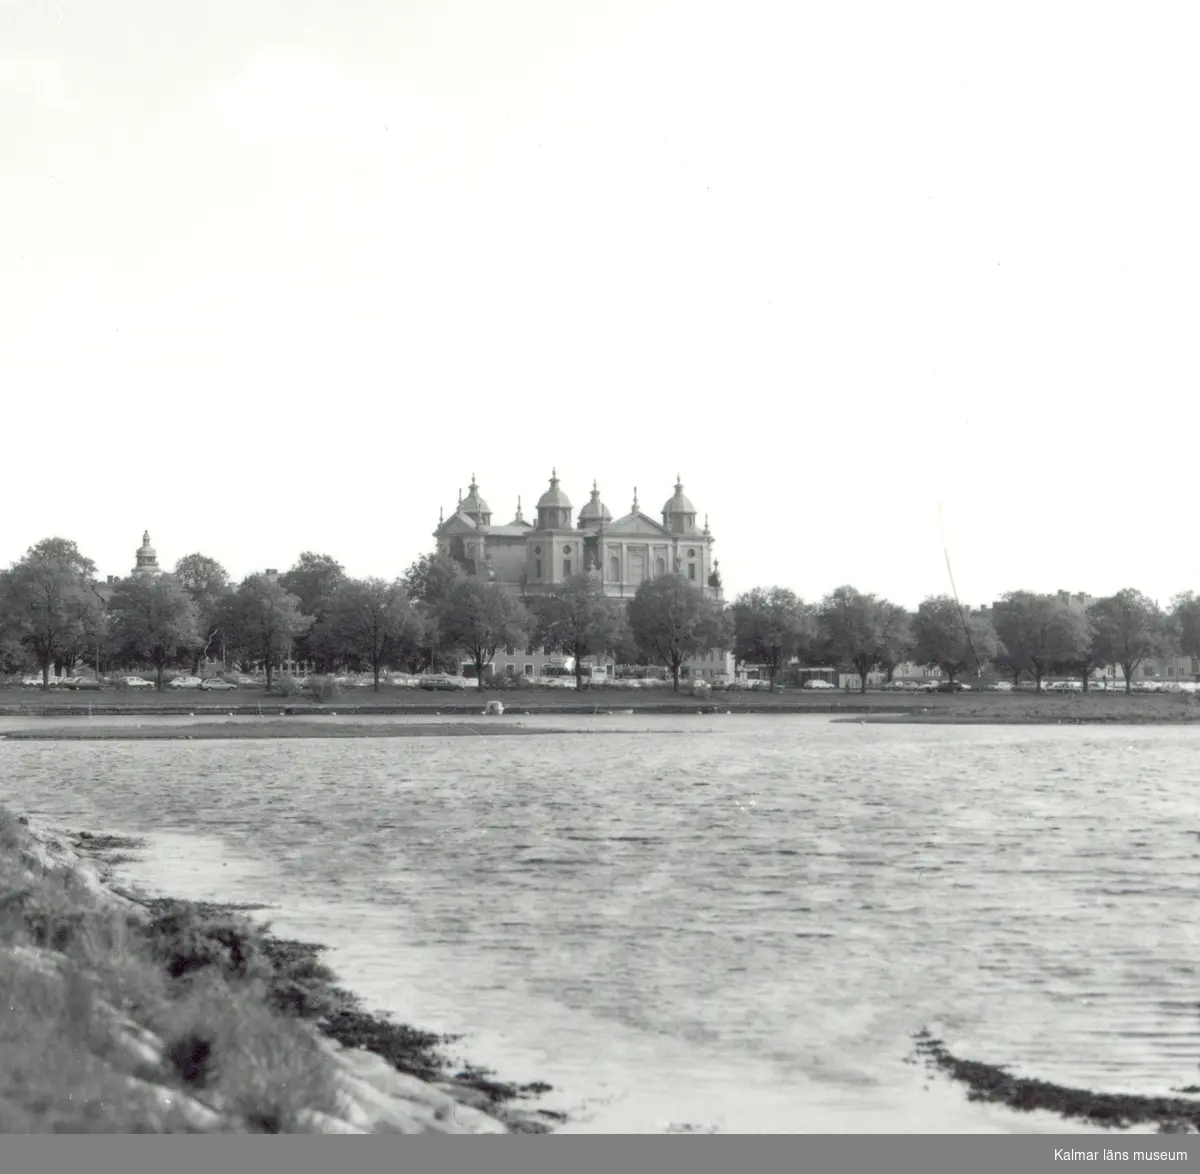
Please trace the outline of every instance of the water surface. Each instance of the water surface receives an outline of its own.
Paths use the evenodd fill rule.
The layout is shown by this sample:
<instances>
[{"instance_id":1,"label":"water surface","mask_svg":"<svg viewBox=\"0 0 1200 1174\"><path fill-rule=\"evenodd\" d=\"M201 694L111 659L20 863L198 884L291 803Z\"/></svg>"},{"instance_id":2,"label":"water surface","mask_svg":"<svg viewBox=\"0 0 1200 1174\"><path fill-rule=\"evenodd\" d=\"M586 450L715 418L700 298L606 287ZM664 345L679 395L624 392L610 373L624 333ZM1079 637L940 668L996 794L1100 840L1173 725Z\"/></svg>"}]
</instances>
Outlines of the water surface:
<instances>
[{"instance_id":1,"label":"water surface","mask_svg":"<svg viewBox=\"0 0 1200 1174\"><path fill-rule=\"evenodd\" d=\"M1200 819L1194 794L1200 729L868 726L806 716L538 716L537 726L618 732L503 739L0 743L0 799L18 809L76 826L150 835L150 851L127 875L175 896L270 902L278 930L331 943L333 965L372 1002L426 1028L468 1032L463 1050L515 1079L545 1078L558 1087L546 1104L572 1112L574 1130L662 1131L674 1121L729 1131L1064 1129L1060 1122L967 1103L961 1091L906 1063L912 1032L926 1025L959 1053L1066 1084L1150 1094L1197 1082L1200 1057L1195 902L1200 874Z\"/></svg>"}]
</instances>

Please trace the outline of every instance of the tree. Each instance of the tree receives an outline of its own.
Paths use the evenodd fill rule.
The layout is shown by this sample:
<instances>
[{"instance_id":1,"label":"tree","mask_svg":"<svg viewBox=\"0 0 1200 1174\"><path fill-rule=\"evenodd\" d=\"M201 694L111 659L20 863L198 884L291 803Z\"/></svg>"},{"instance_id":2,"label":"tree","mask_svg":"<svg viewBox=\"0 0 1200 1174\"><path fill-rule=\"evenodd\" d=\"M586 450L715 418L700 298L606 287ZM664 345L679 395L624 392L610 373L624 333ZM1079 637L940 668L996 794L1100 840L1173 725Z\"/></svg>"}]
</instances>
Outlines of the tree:
<instances>
[{"instance_id":1,"label":"tree","mask_svg":"<svg viewBox=\"0 0 1200 1174\"><path fill-rule=\"evenodd\" d=\"M532 618L520 602L509 595L498 585L464 577L450 589L449 594L436 612L441 638L448 646L460 649L473 660L480 690L484 688L484 672L501 646L524 644L533 626Z\"/></svg>"},{"instance_id":2,"label":"tree","mask_svg":"<svg viewBox=\"0 0 1200 1174\"><path fill-rule=\"evenodd\" d=\"M296 640L296 653L298 658L312 662L321 671L328 671L336 664L337 648L328 620L335 603L336 594L347 579L344 568L332 556L306 551L301 553L295 565L279 578L280 585L298 599L301 612L312 619L308 627Z\"/></svg>"},{"instance_id":3,"label":"tree","mask_svg":"<svg viewBox=\"0 0 1200 1174\"><path fill-rule=\"evenodd\" d=\"M465 578L462 568L454 559L442 554L423 555L410 566L403 577L409 600L436 607L445 602L453 588Z\"/></svg>"},{"instance_id":4,"label":"tree","mask_svg":"<svg viewBox=\"0 0 1200 1174\"><path fill-rule=\"evenodd\" d=\"M1105 657L1105 651L1097 637L1097 630L1090 608L1083 611L1083 620L1087 637L1073 648L1069 648L1052 666L1053 670L1080 675L1084 692L1090 691L1090 681L1093 671L1110 663Z\"/></svg>"},{"instance_id":5,"label":"tree","mask_svg":"<svg viewBox=\"0 0 1200 1174\"><path fill-rule=\"evenodd\" d=\"M895 622L892 604L873 595L863 593L849 585L838 588L823 599L818 611L819 630L825 646L838 661L851 663L860 675L860 692L866 693L868 673L882 663L887 653L890 626Z\"/></svg>"},{"instance_id":6,"label":"tree","mask_svg":"<svg viewBox=\"0 0 1200 1174\"><path fill-rule=\"evenodd\" d=\"M233 634L235 644L244 655L259 660L265 668L267 689L271 689L274 666L289 654L295 640L310 624L311 618L302 614L298 597L285 590L281 584L265 574L254 574L245 579L227 603L227 622Z\"/></svg>"},{"instance_id":7,"label":"tree","mask_svg":"<svg viewBox=\"0 0 1200 1174\"><path fill-rule=\"evenodd\" d=\"M81 554L73 541L50 537L32 546L23 558L6 572L0 585L3 607L9 617L10 636L24 646L42 672L43 688L48 687L51 664L78 648L87 627L94 619L96 598L90 584L96 565Z\"/></svg>"},{"instance_id":8,"label":"tree","mask_svg":"<svg viewBox=\"0 0 1200 1174\"><path fill-rule=\"evenodd\" d=\"M738 597L731 607L731 623L735 658L739 661L764 665L768 669L770 691L774 692L778 671L803 649L816 631L811 611L793 592L783 588L775 587L767 589L757 588Z\"/></svg>"},{"instance_id":9,"label":"tree","mask_svg":"<svg viewBox=\"0 0 1200 1174\"><path fill-rule=\"evenodd\" d=\"M1200 658L1200 599L1191 591L1176 596L1172 603L1171 620L1174 639L1180 651L1193 659Z\"/></svg>"},{"instance_id":10,"label":"tree","mask_svg":"<svg viewBox=\"0 0 1200 1174\"><path fill-rule=\"evenodd\" d=\"M229 578L223 566L214 559L199 553L194 553L179 559L175 566L174 578L189 594L196 606L198 631L201 638L192 653L192 674L199 674L201 660L206 658L215 639L222 633L221 606L228 592Z\"/></svg>"},{"instance_id":11,"label":"tree","mask_svg":"<svg viewBox=\"0 0 1200 1174\"><path fill-rule=\"evenodd\" d=\"M467 579L462 569L454 559L442 554L424 555L409 567L402 580L409 598L420 620L419 644L411 659L413 668L418 672L435 670L449 661L452 649L442 632L440 616L453 588Z\"/></svg>"},{"instance_id":12,"label":"tree","mask_svg":"<svg viewBox=\"0 0 1200 1174\"><path fill-rule=\"evenodd\" d=\"M676 573L669 573L641 583L629 605L629 623L635 642L643 653L671 671L674 690L678 691L680 668L688 657L720 647L725 637L725 624L721 608Z\"/></svg>"},{"instance_id":13,"label":"tree","mask_svg":"<svg viewBox=\"0 0 1200 1174\"><path fill-rule=\"evenodd\" d=\"M896 667L911 657L912 637L912 617L903 606L884 601L882 607L882 615L879 665L886 671L888 683L892 681Z\"/></svg>"},{"instance_id":14,"label":"tree","mask_svg":"<svg viewBox=\"0 0 1200 1174\"><path fill-rule=\"evenodd\" d=\"M1096 647L1102 663L1119 664L1123 669L1126 693L1131 691L1133 672L1146 658L1166 653L1170 647L1169 629L1162 612L1154 602L1132 588L1126 588L1109 597L1095 601L1090 609Z\"/></svg>"},{"instance_id":15,"label":"tree","mask_svg":"<svg viewBox=\"0 0 1200 1174\"><path fill-rule=\"evenodd\" d=\"M990 621L978 613L969 613L953 598L943 595L926 598L919 606L913 620L913 657L918 663L938 667L952 683L958 674L971 667L979 669L997 655L999 642Z\"/></svg>"},{"instance_id":16,"label":"tree","mask_svg":"<svg viewBox=\"0 0 1200 1174\"><path fill-rule=\"evenodd\" d=\"M369 665L373 673L375 692L379 691L381 668L407 648L417 643L420 629L418 619L409 602L402 582L389 583L377 577L363 580L348 579L342 582L335 596L328 625L341 651Z\"/></svg>"},{"instance_id":17,"label":"tree","mask_svg":"<svg viewBox=\"0 0 1200 1174\"><path fill-rule=\"evenodd\" d=\"M536 640L575 659L576 690L582 690L583 660L590 656L616 652L622 640L621 606L605 596L602 585L595 576L585 572L574 575L536 600Z\"/></svg>"},{"instance_id":18,"label":"tree","mask_svg":"<svg viewBox=\"0 0 1200 1174\"><path fill-rule=\"evenodd\" d=\"M197 604L186 587L171 575L147 577L136 576L123 580L114 592L109 604L115 639L123 652L130 657L146 659L156 668L156 688L161 691L164 685L163 676L166 665L177 656L179 649L193 650L201 641Z\"/></svg>"},{"instance_id":19,"label":"tree","mask_svg":"<svg viewBox=\"0 0 1200 1174\"><path fill-rule=\"evenodd\" d=\"M1034 676L1036 691L1042 692L1042 679L1054 664L1079 655L1088 645L1090 635L1086 619L1055 596L1022 591L1007 593L994 609L994 627L1003 646L1002 656L1005 667L1014 673L1014 683L1022 671L1028 671Z\"/></svg>"}]
</instances>

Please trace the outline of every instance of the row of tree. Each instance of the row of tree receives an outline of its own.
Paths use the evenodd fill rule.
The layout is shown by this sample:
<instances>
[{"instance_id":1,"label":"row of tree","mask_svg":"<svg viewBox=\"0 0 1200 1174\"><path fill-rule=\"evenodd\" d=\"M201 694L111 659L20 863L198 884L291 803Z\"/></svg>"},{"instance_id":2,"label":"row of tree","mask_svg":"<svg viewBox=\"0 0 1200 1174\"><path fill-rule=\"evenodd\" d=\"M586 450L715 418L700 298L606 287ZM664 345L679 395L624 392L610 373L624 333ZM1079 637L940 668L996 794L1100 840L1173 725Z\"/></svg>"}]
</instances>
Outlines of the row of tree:
<instances>
[{"instance_id":1,"label":"row of tree","mask_svg":"<svg viewBox=\"0 0 1200 1174\"><path fill-rule=\"evenodd\" d=\"M159 689L169 666L189 664L194 673L206 657L247 668L262 666L269 688L278 666L289 659L306 662L319 674L344 669L372 672L376 689L386 666L414 672L455 668L464 657L471 661L482 684L499 648L538 644L574 658L578 685L587 656L613 655L623 663L664 664L677 680L685 660L723 640L722 611L676 575L647 583L627 609L606 597L596 577L583 573L543 595L519 598L465 573L454 559L442 555L422 556L399 580L354 579L330 556L307 552L281 577L253 574L235 585L217 560L197 553L179 560L172 573L130 577L107 587L95 583L95 566L72 542L54 537L38 544L0 576L0 669L11 673L36 665L46 686L51 675L83 664L100 672L135 664L155 667Z\"/></svg>"},{"instance_id":2,"label":"row of tree","mask_svg":"<svg viewBox=\"0 0 1200 1174\"><path fill-rule=\"evenodd\" d=\"M854 666L864 690L872 670L891 674L906 661L937 668L948 677L991 669L1033 678L1039 690L1047 673L1070 672L1087 679L1097 667L1120 664L1128 690L1137 667L1149 658L1177 653L1200 657L1200 601L1191 592L1177 597L1168 613L1131 588L1076 611L1056 596L1023 591L1009 593L989 611L964 609L950 596L929 597L914 612L846 585L811 605L785 588L752 589L724 608L675 574L644 582L627 605L606 596L597 576L582 573L542 594L518 597L466 573L452 557L422 556L399 580L355 579L332 557L305 551L291 569L279 577L254 574L234 584L218 561L198 553L180 559L172 573L121 580L109 589L95 584L95 567L72 542L55 537L39 543L0 576L0 669L11 673L36 665L46 685L51 673L86 664L99 672L133 664L154 666L160 689L169 666L188 664L195 673L205 658L266 671L268 687L278 666L289 659L307 662L317 672L370 671L376 683L387 666L415 672L448 669L469 658L482 685L499 649L538 644L573 658L579 686L588 657L612 657L619 663L663 666L678 684L684 663L713 649L729 648L739 662L764 666L773 690L782 669L795 662Z\"/></svg>"},{"instance_id":3,"label":"row of tree","mask_svg":"<svg viewBox=\"0 0 1200 1174\"><path fill-rule=\"evenodd\" d=\"M1135 589L1125 589L1076 609L1056 595L1022 591L1009 592L989 610L969 610L947 595L926 598L914 612L848 586L838 588L818 604L809 606L787 589L754 590L738 598L731 607L734 650L739 659L764 665L773 687L779 670L796 659L811 663L853 664L865 692L869 672L884 671L890 681L897 665L908 663L937 668L952 682L962 673L994 670L1010 675L1015 686L1024 674L1032 678L1039 692L1047 674L1060 673L1081 676L1085 691L1094 670L1120 665L1128 692L1138 667L1153 658L1177 655L1200 657L1200 601L1191 591L1175 598L1168 612Z\"/></svg>"}]
</instances>

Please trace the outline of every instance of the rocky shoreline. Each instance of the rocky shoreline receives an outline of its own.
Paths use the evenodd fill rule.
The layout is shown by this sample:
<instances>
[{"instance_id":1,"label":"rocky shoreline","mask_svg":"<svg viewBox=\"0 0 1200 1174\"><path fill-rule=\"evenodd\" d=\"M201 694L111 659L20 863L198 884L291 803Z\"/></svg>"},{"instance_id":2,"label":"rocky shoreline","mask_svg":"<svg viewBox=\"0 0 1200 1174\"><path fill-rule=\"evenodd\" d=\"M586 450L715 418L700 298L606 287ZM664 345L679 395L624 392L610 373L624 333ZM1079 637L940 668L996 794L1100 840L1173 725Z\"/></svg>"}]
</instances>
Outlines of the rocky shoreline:
<instances>
[{"instance_id":1,"label":"rocky shoreline","mask_svg":"<svg viewBox=\"0 0 1200 1174\"><path fill-rule=\"evenodd\" d=\"M563 1115L521 1105L549 1090L548 1084L506 1085L484 1070L451 1061L444 1049L456 1040L419 1031L366 1012L318 960L323 947L277 938L245 916L248 910L147 896L113 884L111 868L139 846L138 840L36 827L0 811L0 848L5 894L0 897L0 993L22 1013L3 1022L6 1069L0 1076L0 1132L68 1132L547 1133ZM87 1082L73 1089L70 1075L45 1060L56 1053L86 1055ZM306 1104L296 1086L312 1085L314 1101ZM206 1007L210 1022L195 1019L196 1006Z\"/></svg>"}]
</instances>

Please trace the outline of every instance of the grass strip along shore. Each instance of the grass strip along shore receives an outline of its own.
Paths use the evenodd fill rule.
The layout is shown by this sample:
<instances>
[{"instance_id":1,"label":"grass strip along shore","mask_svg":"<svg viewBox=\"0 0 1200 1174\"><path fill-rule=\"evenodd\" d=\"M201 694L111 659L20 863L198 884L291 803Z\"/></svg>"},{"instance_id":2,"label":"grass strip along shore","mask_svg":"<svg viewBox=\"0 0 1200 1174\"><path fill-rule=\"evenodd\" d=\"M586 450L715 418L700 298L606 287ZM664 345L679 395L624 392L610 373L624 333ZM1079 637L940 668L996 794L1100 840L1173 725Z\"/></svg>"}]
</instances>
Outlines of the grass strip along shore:
<instances>
[{"instance_id":1,"label":"grass strip along shore","mask_svg":"<svg viewBox=\"0 0 1200 1174\"><path fill-rule=\"evenodd\" d=\"M111 883L111 866L140 845L135 839L37 829L0 808L0 1002L8 1011L0 1017L0 1133L545 1133L562 1119L561 1114L524 1106L550 1086L504 1084L486 1071L451 1061L446 1050L456 1039L422 1032L369 1013L320 960L321 947L275 937L240 908L156 898L120 890Z\"/></svg>"},{"instance_id":2,"label":"grass strip along shore","mask_svg":"<svg viewBox=\"0 0 1200 1174\"><path fill-rule=\"evenodd\" d=\"M121 694L0 690L0 716L72 717L141 715L301 717L411 715L432 714L480 718L487 701L501 700L506 716L625 714L629 712L664 715L690 714L801 714L883 718L929 724L1169 724L1200 722L1200 693L994 693L985 691L909 696L881 691L833 694L793 690L773 695L762 692L715 693L703 698L668 690L509 690L462 693L435 693L418 690L352 691L325 704L303 697L283 697L254 689L220 696L181 690Z\"/></svg>"}]
</instances>

